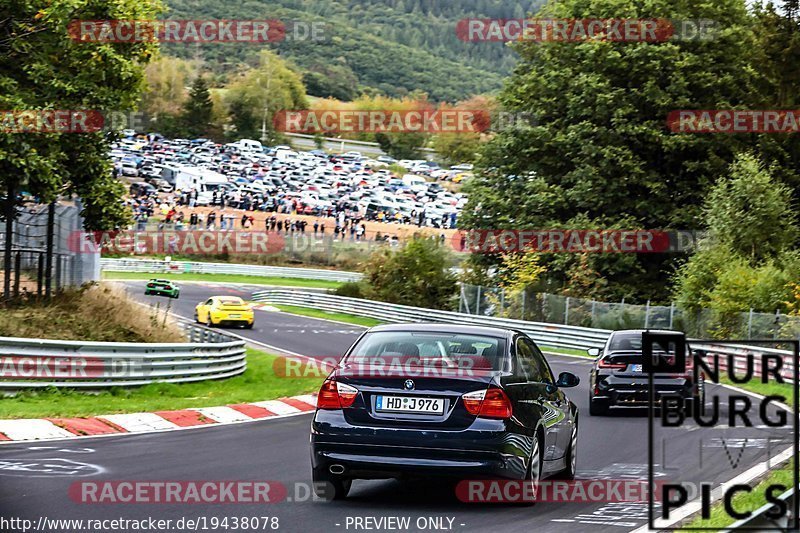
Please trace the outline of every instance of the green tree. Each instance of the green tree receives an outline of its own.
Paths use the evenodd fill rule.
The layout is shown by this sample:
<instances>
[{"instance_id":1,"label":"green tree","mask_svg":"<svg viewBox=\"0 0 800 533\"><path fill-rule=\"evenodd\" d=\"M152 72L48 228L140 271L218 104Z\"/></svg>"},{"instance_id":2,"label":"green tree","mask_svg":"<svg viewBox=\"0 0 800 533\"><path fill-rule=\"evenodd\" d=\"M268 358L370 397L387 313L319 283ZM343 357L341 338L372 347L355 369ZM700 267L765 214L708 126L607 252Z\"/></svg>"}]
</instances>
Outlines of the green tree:
<instances>
[{"instance_id":1,"label":"green tree","mask_svg":"<svg viewBox=\"0 0 800 533\"><path fill-rule=\"evenodd\" d=\"M386 248L376 251L365 265L364 276L367 297L392 303L438 309L449 309L456 290L456 278L449 270L450 266L445 248L432 239L416 238L408 242L401 250L396 251Z\"/></svg>"},{"instance_id":2,"label":"green tree","mask_svg":"<svg viewBox=\"0 0 800 533\"><path fill-rule=\"evenodd\" d=\"M738 155L730 169L730 175L720 179L710 192L704 209L705 219L709 228L710 237L739 255L746 257L754 263L766 258L774 257L794 244L797 238L796 218L792 205L792 191L786 186L776 182L768 170L752 153Z\"/></svg>"},{"instance_id":3,"label":"green tree","mask_svg":"<svg viewBox=\"0 0 800 533\"><path fill-rule=\"evenodd\" d=\"M183 113L181 119L187 131L187 135L193 138L207 136L211 128L213 108L213 104L209 90L206 82L202 75L198 75L195 79L189 94L189 98L184 105Z\"/></svg>"},{"instance_id":4,"label":"green tree","mask_svg":"<svg viewBox=\"0 0 800 533\"><path fill-rule=\"evenodd\" d=\"M723 21L724 28L710 40L639 43L594 40L579 42L521 42L516 47L522 58L499 98L505 112L525 112L537 119L534 125L500 131L482 152L479 162L483 169L472 183L470 201L461 220L465 227L540 228L570 223L578 213L601 229L623 220L643 228L695 228L702 223L702 199L716 177L723 173L737 151L753 142L750 136L693 135L672 133L665 127L666 116L675 109L710 109L749 105L761 101L755 71L749 60L756 41L744 0L695 3L661 0L640 4L622 0L568 0L548 3L537 16L559 18L635 18L708 19ZM602 267L599 273L610 280L609 290L618 294L632 292L642 299L663 296L670 257L654 254L639 254L629 265L629 275L616 271L615 280ZM543 201L541 194L547 194L552 201Z\"/></svg>"},{"instance_id":5,"label":"green tree","mask_svg":"<svg viewBox=\"0 0 800 533\"><path fill-rule=\"evenodd\" d=\"M276 113L280 111L306 109L309 105L300 75L285 61L273 52L264 49L260 54L258 67L245 71L239 78L228 86L224 97L229 109L235 137L260 138L262 132L266 134L265 141L275 137L273 121Z\"/></svg>"}]
</instances>

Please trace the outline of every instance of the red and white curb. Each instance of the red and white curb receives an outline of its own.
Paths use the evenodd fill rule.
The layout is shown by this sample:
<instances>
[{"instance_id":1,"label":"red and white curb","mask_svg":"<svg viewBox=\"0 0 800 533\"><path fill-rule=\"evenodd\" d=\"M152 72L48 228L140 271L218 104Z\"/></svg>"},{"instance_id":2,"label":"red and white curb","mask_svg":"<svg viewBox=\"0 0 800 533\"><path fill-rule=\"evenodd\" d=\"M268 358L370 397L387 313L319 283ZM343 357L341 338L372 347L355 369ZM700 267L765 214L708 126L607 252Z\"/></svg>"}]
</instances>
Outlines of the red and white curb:
<instances>
[{"instance_id":1,"label":"red and white curb","mask_svg":"<svg viewBox=\"0 0 800 533\"><path fill-rule=\"evenodd\" d=\"M311 394L260 402L237 404L216 407L196 408L148 413L114 414L83 418L57 418L0 420L0 444L5 444L23 441L35 441L126 434L136 434L168 431L200 427L208 427L291 416L316 410L316 394Z\"/></svg>"}]
</instances>

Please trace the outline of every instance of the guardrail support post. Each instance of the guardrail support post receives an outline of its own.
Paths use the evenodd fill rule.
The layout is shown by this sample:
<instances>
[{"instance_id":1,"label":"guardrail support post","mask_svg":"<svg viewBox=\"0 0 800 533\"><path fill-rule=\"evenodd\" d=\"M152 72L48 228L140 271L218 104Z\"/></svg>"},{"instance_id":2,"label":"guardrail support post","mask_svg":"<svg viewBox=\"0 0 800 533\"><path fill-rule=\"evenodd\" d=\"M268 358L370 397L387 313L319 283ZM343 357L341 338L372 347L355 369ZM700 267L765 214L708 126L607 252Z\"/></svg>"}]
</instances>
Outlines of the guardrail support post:
<instances>
[{"instance_id":1,"label":"guardrail support post","mask_svg":"<svg viewBox=\"0 0 800 533\"><path fill-rule=\"evenodd\" d=\"M675 306L675 301L671 302L670 310L669 325L669 326L670 331L673 327L674 316Z\"/></svg>"},{"instance_id":2,"label":"guardrail support post","mask_svg":"<svg viewBox=\"0 0 800 533\"><path fill-rule=\"evenodd\" d=\"M14 297L18 297L19 293L21 273L21 252L16 252L14 270L15 274L14 283L14 287L13 291Z\"/></svg>"},{"instance_id":3,"label":"guardrail support post","mask_svg":"<svg viewBox=\"0 0 800 533\"><path fill-rule=\"evenodd\" d=\"M648 329L649 327L650 307L650 300L647 300L645 314L645 318L644 329Z\"/></svg>"},{"instance_id":4,"label":"guardrail support post","mask_svg":"<svg viewBox=\"0 0 800 533\"><path fill-rule=\"evenodd\" d=\"M747 332L748 338L752 338L752 322L754 309L750 308L749 312L748 321L748 327Z\"/></svg>"},{"instance_id":5,"label":"guardrail support post","mask_svg":"<svg viewBox=\"0 0 800 533\"><path fill-rule=\"evenodd\" d=\"M481 286L479 285L477 286L476 305L476 315L480 315L480 306L481 290Z\"/></svg>"},{"instance_id":6,"label":"guardrail support post","mask_svg":"<svg viewBox=\"0 0 800 533\"><path fill-rule=\"evenodd\" d=\"M566 297L565 307L564 322L565 325L568 325L569 315L570 297Z\"/></svg>"}]
</instances>

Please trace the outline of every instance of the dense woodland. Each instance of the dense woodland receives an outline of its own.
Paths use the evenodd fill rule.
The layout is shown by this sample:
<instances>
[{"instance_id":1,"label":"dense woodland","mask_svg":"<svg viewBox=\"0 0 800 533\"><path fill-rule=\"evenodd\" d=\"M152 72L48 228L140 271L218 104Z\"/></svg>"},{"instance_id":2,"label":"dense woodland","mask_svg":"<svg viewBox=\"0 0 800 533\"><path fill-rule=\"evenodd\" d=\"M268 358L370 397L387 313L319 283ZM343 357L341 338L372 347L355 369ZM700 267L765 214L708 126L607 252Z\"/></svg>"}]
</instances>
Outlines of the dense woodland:
<instances>
[{"instance_id":1,"label":"dense woodland","mask_svg":"<svg viewBox=\"0 0 800 533\"><path fill-rule=\"evenodd\" d=\"M204 0L169 0L168 17L177 19L238 18L310 22L326 22L328 42L288 41L267 45L300 68L309 95L353 99L360 93L376 93L400 97L418 90L427 93L432 100L453 102L465 99L472 95L495 91L500 88L503 76L509 74L517 60L516 52L502 43L474 43L460 41L456 33L456 23L463 18L503 18L522 17L536 10L541 2L509 2L501 0L435 1L411 0L248 0L243 3L229 3ZM241 69L243 63L251 65L257 61L261 45L213 44L204 46L171 45L163 47L166 54L185 58L206 59L223 84L229 72Z\"/></svg>"}]
</instances>

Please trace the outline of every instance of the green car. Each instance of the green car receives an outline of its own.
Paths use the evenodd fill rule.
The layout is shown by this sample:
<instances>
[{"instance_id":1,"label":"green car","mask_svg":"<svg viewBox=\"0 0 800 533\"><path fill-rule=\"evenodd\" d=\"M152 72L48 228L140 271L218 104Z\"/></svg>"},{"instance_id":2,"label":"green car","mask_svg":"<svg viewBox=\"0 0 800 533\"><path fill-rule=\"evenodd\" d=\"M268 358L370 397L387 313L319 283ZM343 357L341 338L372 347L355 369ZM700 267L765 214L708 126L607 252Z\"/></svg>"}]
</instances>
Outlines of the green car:
<instances>
[{"instance_id":1,"label":"green car","mask_svg":"<svg viewBox=\"0 0 800 533\"><path fill-rule=\"evenodd\" d=\"M159 279L152 279L146 284L144 295L154 295L167 296L171 298L178 298L180 290L176 284L167 280Z\"/></svg>"}]
</instances>

